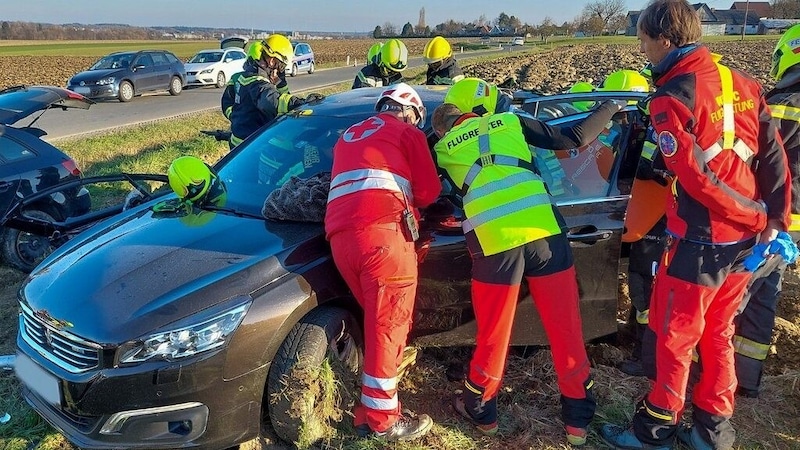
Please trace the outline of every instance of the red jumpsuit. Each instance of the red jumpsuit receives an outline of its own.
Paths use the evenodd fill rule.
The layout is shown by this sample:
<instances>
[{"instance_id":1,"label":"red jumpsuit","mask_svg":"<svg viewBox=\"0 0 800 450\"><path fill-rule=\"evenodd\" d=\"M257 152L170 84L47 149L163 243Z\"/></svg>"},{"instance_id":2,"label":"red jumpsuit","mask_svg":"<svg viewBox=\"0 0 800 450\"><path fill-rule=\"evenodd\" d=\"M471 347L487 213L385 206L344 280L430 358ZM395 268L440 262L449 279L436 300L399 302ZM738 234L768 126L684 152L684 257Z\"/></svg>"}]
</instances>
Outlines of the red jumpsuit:
<instances>
[{"instance_id":1,"label":"red jumpsuit","mask_svg":"<svg viewBox=\"0 0 800 450\"><path fill-rule=\"evenodd\" d=\"M331 244L334 260L344 279L364 311L364 334L365 350L361 402L355 412L355 426L367 423L373 431L382 432L391 427L400 415L401 409L397 394L397 371L411 323L417 284L417 261L413 241L402 231L401 214L409 207L418 219L417 209L431 204L438 196L441 185L424 133L390 114L380 114L348 127L334 148L332 178L325 221L326 235Z\"/></svg>"},{"instance_id":2,"label":"red jumpsuit","mask_svg":"<svg viewBox=\"0 0 800 450\"><path fill-rule=\"evenodd\" d=\"M656 334L656 379L648 396L640 406L634 419L634 431L639 441L653 445L663 445L673 440L683 408L693 349L698 348L704 370L692 396L694 425L703 440L714 448L730 448L736 435L728 421L733 413L736 382L734 367L733 319L751 275L740 265L769 219L779 221L787 228L790 193L789 173L783 147L758 83L740 72L730 71L732 90L727 101L722 86L727 73L715 65L704 46L690 46L674 51L654 69L654 79L658 88L650 104L651 118L667 168L676 178L667 206L667 245L657 272L650 308L649 326ZM727 129L729 141L724 140Z\"/></svg>"}]
</instances>

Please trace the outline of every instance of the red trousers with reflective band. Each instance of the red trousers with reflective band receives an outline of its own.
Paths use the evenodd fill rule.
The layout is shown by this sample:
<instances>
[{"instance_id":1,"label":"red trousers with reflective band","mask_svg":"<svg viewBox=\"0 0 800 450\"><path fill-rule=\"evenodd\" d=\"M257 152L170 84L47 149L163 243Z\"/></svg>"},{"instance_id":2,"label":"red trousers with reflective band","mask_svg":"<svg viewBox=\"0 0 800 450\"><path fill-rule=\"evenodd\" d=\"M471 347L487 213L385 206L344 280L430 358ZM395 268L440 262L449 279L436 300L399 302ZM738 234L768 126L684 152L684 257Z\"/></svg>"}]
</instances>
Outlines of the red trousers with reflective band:
<instances>
[{"instance_id":1,"label":"red trousers with reflective band","mask_svg":"<svg viewBox=\"0 0 800 450\"><path fill-rule=\"evenodd\" d=\"M398 224L379 224L356 230L347 229L329 237L336 266L364 311L364 344L365 348L361 402L355 409L355 425L367 423L373 431L384 431L393 425L399 416L401 409L397 394L397 370L402 360L402 355L411 324L417 283L417 262L413 242L407 242Z\"/></svg>"},{"instance_id":2,"label":"red trousers with reflective band","mask_svg":"<svg viewBox=\"0 0 800 450\"><path fill-rule=\"evenodd\" d=\"M649 323L656 336L656 379L647 401L660 408L674 412L678 418L685 407L685 397L693 351L697 346L703 369L699 382L693 387L692 404L713 416L730 418L734 409L734 395L737 384L734 366L734 350L732 342L734 331L733 320L751 276L750 272L742 271L740 262L752 246L754 241L730 245L705 245L668 238L667 246L656 276L650 307Z\"/></svg>"},{"instance_id":3,"label":"red trousers with reflective band","mask_svg":"<svg viewBox=\"0 0 800 450\"><path fill-rule=\"evenodd\" d=\"M584 399L586 395L586 384L590 374L590 367L583 340L576 275L566 237L562 234L535 241L497 255L473 257L472 301L477 325L476 346L470 365L469 380L483 388L483 400L496 397L503 377L513 323L519 296L520 283L525 275L534 302L540 316L551 347L559 387L563 396L574 399ZM497 282L486 282L493 279Z\"/></svg>"}]
</instances>

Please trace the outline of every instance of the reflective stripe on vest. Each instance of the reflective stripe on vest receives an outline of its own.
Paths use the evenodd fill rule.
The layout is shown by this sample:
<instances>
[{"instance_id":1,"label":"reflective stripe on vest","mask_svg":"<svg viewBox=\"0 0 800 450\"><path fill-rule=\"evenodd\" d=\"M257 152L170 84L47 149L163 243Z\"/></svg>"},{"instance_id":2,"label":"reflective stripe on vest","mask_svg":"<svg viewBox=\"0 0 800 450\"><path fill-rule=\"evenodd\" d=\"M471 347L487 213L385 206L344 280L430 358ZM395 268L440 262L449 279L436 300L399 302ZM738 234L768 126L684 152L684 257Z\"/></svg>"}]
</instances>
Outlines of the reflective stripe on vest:
<instances>
[{"instance_id":1,"label":"reflective stripe on vest","mask_svg":"<svg viewBox=\"0 0 800 450\"><path fill-rule=\"evenodd\" d=\"M791 220L790 225L788 231L800 231L800 214L791 214Z\"/></svg>"},{"instance_id":2,"label":"reflective stripe on vest","mask_svg":"<svg viewBox=\"0 0 800 450\"><path fill-rule=\"evenodd\" d=\"M399 405L398 397L396 393L392 398L388 399L382 399L371 397L363 393L361 395L361 402L364 407L375 410L388 411L393 411L397 409Z\"/></svg>"},{"instance_id":3,"label":"reflective stripe on vest","mask_svg":"<svg viewBox=\"0 0 800 450\"><path fill-rule=\"evenodd\" d=\"M345 172L339 174L331 181L328 199L328 203L337 198L360 191L370 189L374 189L385 190L399 193L406 196L408 202L412 203L412 196L409 181L403 177L388 171L376 169L359 169Z\"/></svg>"},{"instance_id":4,"label":"reflective stripe on vest","mask_svg":"<svg viewBox=\"0 0 800 450\"><path fill-rule=\"evenodd\" d=\"M736 139L735 134L734 105L733 106L734 92L732 74L729 68L721 64L717 64L717 68L720 75L721 81L723 105L723 137L722 139L703 151L703 160L706 164L724 150L728 149L733 150L745 163L750 164L752 156L756 153L749 146L740 139Z\"/></svg>"},{"instance_id":5,"label":"reflective stripe on vest","mask_svg":"<svg viewBox=\"0 0 800 450\"><path fill-rule=\"evenodd\" d=\"M642 311L636 311L636 321L638 324L647 325L649 322L649 309Z\"/></svg>"},{"instance_id":6,"label":"reflective stripe on vest","mask_svg":"<svg viewBox=\"0 0 800 450\"><path fill-rule=\"evenodd\" d=\"M530 145L530 149L534 155L535 164L539 172L544 178L549 191L552 196L558 196L565 193L564 182L567 176L555 152L551 150L543 149Z\"/></svg>"},{"instance_id":7,"label":"reflective stripe on vest","mask_svg":"<svg viewBox=\"0 0 800 450\"><path fill-rule=\"evenodd\" d=\"M277 112L278 115L286 114L289 110L289 104L293 97L291 94L285 93L281 94L278 101Z\"/></svg>"},{"instance_id":8,"label":"reflective stripe on vest","mask_svg":"<svg viewBox=\"0 0 800 450\"><path fill-rule=\"evenodd\" d=\"M647 160L652 162L655 154L658 148L657 144L653 142L649 141L645 141L643 145L642 154L641 152L641 157Z\"/></svg>"},{"instance_id":9,"label":"reflective stripe on vest","mask_svg":"<svg viewBox=\"0 0 800 450\"><path fill-rule=\"evenodd\" d=\"M765 360L769 353L770 345L756 342L738 335L733 336L733 344L735 352L744 356L757 360Z\"/></svg>"},{"instance_id":10,"label":"reflective stripe on vest","mask_svg":"<svg viewBox=\"0 0 800 450\"><path fill-rule=\"evenodd\" d=\"M800 122L800 108L784 105L769 105L773 117L779 119L791 121Z\"/></svg>"},{"instance_id":11,"label":"reflective stripe on vest","mask_svg":"<svg viewBox=\"0 0 800 450\"><path fill-rule=\"evenodd\" d=\"M231 133L230 141L231 145L235 147L236 146L242 142L243 142L244 139L238 137L232 134Z\"/></svg>"}]
</instances>

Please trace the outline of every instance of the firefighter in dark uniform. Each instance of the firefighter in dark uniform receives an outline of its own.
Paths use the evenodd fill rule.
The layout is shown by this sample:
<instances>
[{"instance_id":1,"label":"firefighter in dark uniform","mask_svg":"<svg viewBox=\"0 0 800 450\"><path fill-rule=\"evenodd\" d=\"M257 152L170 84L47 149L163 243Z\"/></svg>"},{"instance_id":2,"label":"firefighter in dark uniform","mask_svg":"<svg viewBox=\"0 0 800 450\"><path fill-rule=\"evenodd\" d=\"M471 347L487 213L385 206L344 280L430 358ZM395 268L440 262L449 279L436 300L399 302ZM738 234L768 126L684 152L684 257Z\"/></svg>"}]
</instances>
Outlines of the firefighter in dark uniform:
<instances>
[{"instance_id":1,"label":"firefighter in dark uniform","mask_svg":"<svg viewBox=\"0 0 800 450\"><path fill-rule=\"evenodd\" d=\"M734 341L738 394L748 397L757 397L760 390L764 359L768 356L775 319L778 297L781 291L781 283L786 264L781 258L772 258L756 270L752 281L741 307L742 312L735 320L736 330ZM773 52L771 74L777 81L777 85L765 95L774 120L778 124L788 158L792 181L792 197L791 210L792 214L800 214L800 25L794 25L779 39Z\"/></svg>"},{"instance_id":2,"label":"firefighter in dark uniform","mask_svg":"<svg viewBox=\"0 0 800 450\"><path fill-rule=\"evenodd\" d=\"M601 428L601 438L616 449L672 449L676 437L694 449L732 449L736 434L729 421L733 413L736 376L734 367L733 320L751 277L743 264L758 240L771 243L789 226L790 177L785 152L757 80L714 62L707 48L697 43L702 34L699 18L687 0L652 0L642 12L636 27L642 51L653 65L652 73L657 89L649 105L652 123L668 170L676 175L667 209L667 243L657 271L650 307L649 325L656 335L656 378L647 396L639 402L630 428L606 424ZM697 348L703 370L692 391L692 427L678 427L685 403L693 349Z\"/></svg>"},{"instance_id":3,"label":"firefighter in dark uniform","mask_svg":"<svg viewBox=\"0 0 800 450\"><path fill-rule=\"evenodd\" d=\"M451 46L445 38L440 36L436 36L427 43L423 52L423 60L428 66L425 85L451 85L463 79L464 75L457 62L453 54Z\"/></svg>"},{"instance_id":4,"label":"firefighter in dark uniform","mask_svg":"<svg viewBox=\"0 0 800 450\"><path fill-rule=\"evenodd\" d=\"M351 89L355 89L365 87L383 87L399 83L404 81L402 72L408 67L408 50L404 43L398 39L390 39L380 47L380 51L377 57L377 64L372 61L368 61L367 65L361 69L355 78Z\"/></svg>"}]
</instances>

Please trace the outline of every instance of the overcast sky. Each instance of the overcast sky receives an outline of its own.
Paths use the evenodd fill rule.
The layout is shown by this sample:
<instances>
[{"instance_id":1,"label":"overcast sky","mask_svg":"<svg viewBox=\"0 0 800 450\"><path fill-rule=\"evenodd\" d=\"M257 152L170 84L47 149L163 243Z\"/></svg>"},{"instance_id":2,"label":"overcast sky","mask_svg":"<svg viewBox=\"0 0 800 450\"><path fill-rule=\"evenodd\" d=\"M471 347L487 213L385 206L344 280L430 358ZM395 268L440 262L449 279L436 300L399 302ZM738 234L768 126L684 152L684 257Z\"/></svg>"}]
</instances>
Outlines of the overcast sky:
<instances>
[{"instance_id":1,"label":"overcast sky","mask_svg":"<svg viewBox=\"0 0 800 450\"><path fill-rule=\"evenodd\" d=\"M589 0L348 0L285 0L281 1L249 0L137 0L132 2L117 0L106 1L98 0L1 0L0 20L39 22L59 24L68 23L117 23L138 26L193 26L231 28L254 28L268 30L326 31L372 31L376 26L389 22L400 28L407 22L417 25L420 8L425 8L427 26L434 26L449 19L470 22L484 15L490 21L498 17L501 12L518 17L524 22L537 25L548 15L558 24L574 19ZM733 0L713 0L708 2L711 7L727 9ZM641 9L648 0L626 0L627 7L632 10Z\"/></svg>"}]
</instances>

